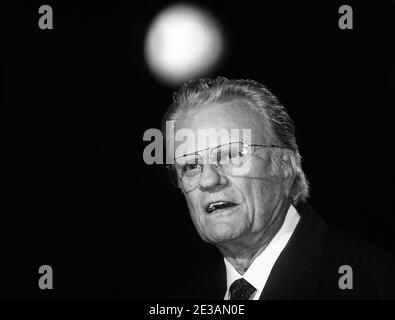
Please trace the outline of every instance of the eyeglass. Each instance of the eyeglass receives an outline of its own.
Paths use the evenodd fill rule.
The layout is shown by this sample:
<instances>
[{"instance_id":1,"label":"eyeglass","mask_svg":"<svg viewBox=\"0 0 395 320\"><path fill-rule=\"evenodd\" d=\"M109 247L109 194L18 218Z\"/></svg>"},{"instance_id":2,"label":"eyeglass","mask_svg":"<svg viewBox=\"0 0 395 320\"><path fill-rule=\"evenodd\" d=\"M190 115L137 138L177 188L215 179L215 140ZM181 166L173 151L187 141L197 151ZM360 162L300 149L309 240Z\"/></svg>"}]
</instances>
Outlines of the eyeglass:
<instances>
[{"instance_id":1,"label":"eyeglass","mask_svg":"<svg viewBox=\"0 0 395 320\"><path fill-rule=\"evenodd\" d=\"M251 144L247 144L243 142L232 142L229 143L183 155L175 158L175 164L167 167L172 170L170 170L172 180L175 185L180 188L180 181L187 192L190 191L197 187L204 163L214 165L219 173L229 175L241 175L247 173L250 168L250 155L254 153L254 148L259 147L269 148L268 147L285 149L285 147L274 145ZM200 153L207 151L208 161L204 161Z\"/></svg>"}]
</instances>

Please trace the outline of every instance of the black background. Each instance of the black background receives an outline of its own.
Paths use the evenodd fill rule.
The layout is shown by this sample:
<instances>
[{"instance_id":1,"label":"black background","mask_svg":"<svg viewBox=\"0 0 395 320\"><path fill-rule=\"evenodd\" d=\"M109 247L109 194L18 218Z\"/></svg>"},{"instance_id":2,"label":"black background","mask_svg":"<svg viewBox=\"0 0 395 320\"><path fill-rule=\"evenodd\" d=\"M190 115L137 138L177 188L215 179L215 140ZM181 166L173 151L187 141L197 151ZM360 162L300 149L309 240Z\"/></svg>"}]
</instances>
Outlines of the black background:
<instances>
[{"instance_id":1,"label":"black background","mask_svg":"<svg viewBox=\"0 0 395 320\"><path fill-rule=\"evenodd\" d=\"M171 94L176 88L162 84L153 77L145 63L143 47L147 28L157 13L170 2L146 1L116 2L12 2L2 5L2 100L1 125L4 130L2 177L3 187L0 220L1 266L0 296L10 298L129 298L136 299L167 298L174 287L181 286L196 273L207 270L222 259L216 249L200 240L191 222L182 194L173 188L163 166L144 164L142 154L147 143L142 138L146 129L160 127L161 116L171 102ZM226 37L225 57L208 76L222 75L231 78L252 78L268 86L286 107L294 120L304 169L312 188L310 203L314 210L328 222L356 233L395 252L393 196L393 144L390 125L394 91L393 62L394 50L393 5L374 2L226 1L206 1L205 5L219 20ZM52 266L54 273L54 290L41 291L37 284L39 278L38 267L44 264ZM54 30L39 30L38 7L50 3L54 13ZM340 30L338 7L343 4L351 4L354 12L354 30Z\"/></svg>"}]
</instances>

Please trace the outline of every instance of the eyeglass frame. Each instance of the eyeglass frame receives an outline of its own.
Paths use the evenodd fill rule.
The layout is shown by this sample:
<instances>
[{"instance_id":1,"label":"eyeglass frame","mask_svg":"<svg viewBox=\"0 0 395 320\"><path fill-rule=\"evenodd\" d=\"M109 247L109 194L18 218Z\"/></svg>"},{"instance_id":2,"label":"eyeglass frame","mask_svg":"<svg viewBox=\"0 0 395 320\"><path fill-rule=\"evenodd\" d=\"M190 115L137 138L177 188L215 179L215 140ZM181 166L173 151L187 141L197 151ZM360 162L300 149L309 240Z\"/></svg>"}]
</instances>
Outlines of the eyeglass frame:
<instances>
[{"instance_id":1,"label":"eyeglass frame","mask_svg":"<svg viewBox=\"0 0 395 320\"><path fill-rule=\"evenodd\" d=\"M223 146L238 143L244 145L242 146L247 148L252 147L274 148L276 148L293 150L291 148L272 144L268 145L258 144L248 144L242 141L233 141L235 142L230 142L225 144L221 144L217 146L204 149L200 150L190 153L182 155L174 159L175 160L180 159L180 158L192 155L199 155L200 157L199 153L208 150L210 155L212 151ZM166 165L166 169L168 169L170 174L176 175L176 179L173 175L173 178L170 177L171 181L175 184L177 188L180 188L179 183L180 180L182 179L176 171L177 171L174 164L170 164ZM218 163L216 162L214 163L208 163L211 165L215 165L218 171ZM177 180L177 185L172 179ZM221 174L223 174L222 171Z\"/></svg>"}]
</instances>

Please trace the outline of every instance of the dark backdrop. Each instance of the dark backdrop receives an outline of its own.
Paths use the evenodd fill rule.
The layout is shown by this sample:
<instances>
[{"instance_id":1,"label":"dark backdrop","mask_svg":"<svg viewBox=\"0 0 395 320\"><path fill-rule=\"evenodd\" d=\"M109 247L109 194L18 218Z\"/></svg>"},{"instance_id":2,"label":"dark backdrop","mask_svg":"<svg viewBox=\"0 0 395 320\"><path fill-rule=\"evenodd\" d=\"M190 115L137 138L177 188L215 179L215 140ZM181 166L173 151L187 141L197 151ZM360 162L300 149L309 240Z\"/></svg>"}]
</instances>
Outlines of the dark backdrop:
<instances>
[{"instance_id":1,"label":"dark backdrop","mask_svg":"<svg viewBox=\"0 0 395 320\"><path fill-rule=\"evenodd\" d=\"M168 2L146 1L68 2L11 2L2 5L2 110L1 124L4 129L2 210L0 215L1 275L1 297L23 298L167 298L174 287L181 285L197 272L208 270L222 259L215 249L201 241L194 229L181 193L173 188L162 165L145 165L142 157L144 148L143 133L149 128L160 128L160 118L171 101L171 94L176 88L164 85L155 80L145 64L143 52L144 36L151 20ZM222 75L231 78L252 78L268 86L288 109L295 123L304 169L312 188L310 203L314 210L328 222L356 233L394 252L393 165L390 111L393 107L393 5L373 3L276 1L204 1L206 5L219 20L224 29L227 42L225 58L208 76ZM351 4L354 10L354 29L343 31L338 28L338 7L343 4ZM54 11L54 29L43 31L38 28L38 6L50 3ZM54 291L38 289L38 267L44 264L52 265L54 273Z\"/></svg>"}]
</instances>

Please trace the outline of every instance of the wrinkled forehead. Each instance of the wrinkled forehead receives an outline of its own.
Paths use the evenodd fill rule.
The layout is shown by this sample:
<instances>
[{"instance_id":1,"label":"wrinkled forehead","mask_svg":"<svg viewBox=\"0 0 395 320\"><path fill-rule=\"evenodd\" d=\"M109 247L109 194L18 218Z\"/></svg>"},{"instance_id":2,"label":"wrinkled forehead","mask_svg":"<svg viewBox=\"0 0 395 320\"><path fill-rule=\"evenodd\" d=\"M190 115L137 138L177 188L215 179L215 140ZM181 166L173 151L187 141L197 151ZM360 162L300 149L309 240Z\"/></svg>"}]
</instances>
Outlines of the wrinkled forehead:
<instances>
[{"instance_id":1,"label":"wrinkled forehead","mask_svg":"<svg viewBox=\"0 0 395 320\"><path fill-rule=\"evenodd\" d=\"M182 155L214 147L232 142L237 142L241 141L248 144L260 144L265 143L265 134L263 116L251 108L250 102L243 100L236 100L229 102L204 104L189 110L183 114L176 120L174 130L174 138L175 156L176 158Z\"/></svg>"}]
</instances>

